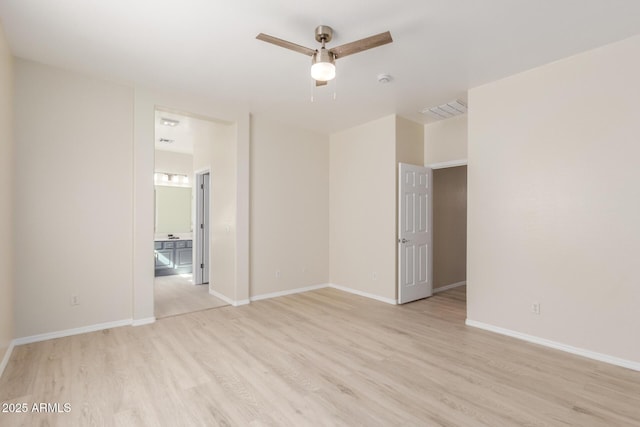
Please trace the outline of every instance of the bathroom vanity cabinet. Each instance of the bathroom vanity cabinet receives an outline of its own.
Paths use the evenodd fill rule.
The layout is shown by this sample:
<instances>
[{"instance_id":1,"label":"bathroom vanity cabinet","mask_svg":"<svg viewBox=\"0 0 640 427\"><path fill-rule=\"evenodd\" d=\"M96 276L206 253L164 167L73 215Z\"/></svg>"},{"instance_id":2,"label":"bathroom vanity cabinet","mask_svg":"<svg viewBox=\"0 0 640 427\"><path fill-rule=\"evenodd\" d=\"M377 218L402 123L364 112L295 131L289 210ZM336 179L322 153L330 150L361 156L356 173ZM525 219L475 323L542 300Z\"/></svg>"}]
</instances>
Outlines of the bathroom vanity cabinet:
<instances>
[{"instance_id":1,"label":"bathroom vanity cabinet","mask_svg":"<svg viewBox=\"0 0 640 427\"><path fill-rule=\"evenodd\" d=\"M155 276L162 276L179 274L192 273L192 262L193 257L192 240L175 239L171 240L155 240Z\"/></svg>"}]
</instances>

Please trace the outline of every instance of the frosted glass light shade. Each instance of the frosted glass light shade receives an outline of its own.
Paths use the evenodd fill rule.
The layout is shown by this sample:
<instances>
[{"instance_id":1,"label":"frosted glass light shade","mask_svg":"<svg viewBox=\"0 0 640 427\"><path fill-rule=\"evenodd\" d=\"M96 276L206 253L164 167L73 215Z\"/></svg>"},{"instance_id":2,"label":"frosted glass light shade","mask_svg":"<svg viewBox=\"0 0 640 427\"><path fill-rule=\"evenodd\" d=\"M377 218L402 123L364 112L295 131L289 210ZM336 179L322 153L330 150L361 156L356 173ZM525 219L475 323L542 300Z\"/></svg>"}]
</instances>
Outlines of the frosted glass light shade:
<instances>
[{"instance_id":1,"label":"frosted glass light shade","mask_svg":"<svg viewBox=\"0 0 640 427\"><path fill-rule=\"evenodd\" d=\"M312 65L311 70L311 76L314 80L323 81L329 81L335 78L336 73L336 69L334 64L330 62L317 62Z\"/></svg>"}]
</instances>

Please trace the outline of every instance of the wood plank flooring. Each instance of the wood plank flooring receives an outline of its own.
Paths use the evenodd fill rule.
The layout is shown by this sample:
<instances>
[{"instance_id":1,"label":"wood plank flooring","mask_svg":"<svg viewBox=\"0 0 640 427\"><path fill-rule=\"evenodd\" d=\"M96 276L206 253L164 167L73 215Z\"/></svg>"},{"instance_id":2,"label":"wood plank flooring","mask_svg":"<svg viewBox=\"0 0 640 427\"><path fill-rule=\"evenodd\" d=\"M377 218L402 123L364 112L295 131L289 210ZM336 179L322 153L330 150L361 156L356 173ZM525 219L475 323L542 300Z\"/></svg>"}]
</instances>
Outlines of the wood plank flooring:
<instances>
[{"instance_id":1,"label":"wood plank flooring","mask_svg":"<svg viewBox=\"0 0 640 427\"><path fill-rule=\"evenodd\" d=\"M634 426L640 425L640 373L587 359L465 326L465 288L457 288L405 306L393 306L328 288L254 303L239 308L227 307L166 318L142 327L125 327L16 347L0 383L0 402L48 402L71 403L71 412L58 414L0 414L1 426L217 426Z\"/></svg>"},{"instance_id":2,"label":"wood plank flooring","mask_svg":"<svg viewBox=\"0 0 640 427\"><path fill-rule=\"evenodd\" d=\"M224 306L228 305L226 302L208 293L208 285L193 285L192 274L186 275L175 275L156 277L154 281L154 307L156 319Z\"/></svg>"}]
</instances>

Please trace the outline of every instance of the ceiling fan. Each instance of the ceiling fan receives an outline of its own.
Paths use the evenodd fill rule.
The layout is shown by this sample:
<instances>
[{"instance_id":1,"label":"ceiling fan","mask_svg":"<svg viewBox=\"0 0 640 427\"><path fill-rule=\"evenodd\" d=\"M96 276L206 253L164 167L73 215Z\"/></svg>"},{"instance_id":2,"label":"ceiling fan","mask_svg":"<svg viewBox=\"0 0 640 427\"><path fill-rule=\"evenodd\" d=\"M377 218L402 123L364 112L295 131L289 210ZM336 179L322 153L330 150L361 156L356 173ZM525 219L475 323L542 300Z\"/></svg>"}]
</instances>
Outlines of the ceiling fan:
<instances>
[{"instance_id":1,"label":"ceiling fan","mask_svg":"<svg viewBox=\"0 0 640 427\"><path fill-rule=\"evenodd\" d=\"M332 80L335 76L335 61L340 58L390 43L393 41L389 31L375 35L328 49L324 45L332 40L333 30L330 26L320 25L315 30L315 39L323 45L318 49L313 49L262 33L258 34L256 38L260 40L280 46L312 57L311 77L316 81L316 86L326 85L328 81Z\"/></svg>"}]
</instances>

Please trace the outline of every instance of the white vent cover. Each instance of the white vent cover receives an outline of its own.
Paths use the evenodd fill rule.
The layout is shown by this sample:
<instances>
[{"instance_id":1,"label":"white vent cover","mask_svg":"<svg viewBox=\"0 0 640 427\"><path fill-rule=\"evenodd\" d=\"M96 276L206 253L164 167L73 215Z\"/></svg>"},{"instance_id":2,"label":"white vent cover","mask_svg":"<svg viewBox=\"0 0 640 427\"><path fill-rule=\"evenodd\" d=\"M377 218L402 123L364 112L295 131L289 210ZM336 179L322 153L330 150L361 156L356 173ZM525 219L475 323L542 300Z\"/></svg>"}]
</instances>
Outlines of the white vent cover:
<instances>
[{"instance_id":1,"label":"white vent cover","mask_svg":"<svg viewBox=\"0 0 640 427\"><path fill-rule=\"evenodd\" d=\"M467 108L466 104L459 100L455 100L435 107L426 108L421 111L422 114L429 115L435 118L440 119L444 119L464 114L467 112Z\"/></svg>"}]
</instances>

